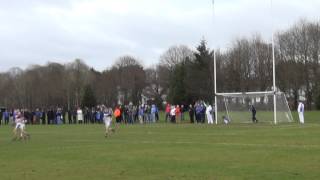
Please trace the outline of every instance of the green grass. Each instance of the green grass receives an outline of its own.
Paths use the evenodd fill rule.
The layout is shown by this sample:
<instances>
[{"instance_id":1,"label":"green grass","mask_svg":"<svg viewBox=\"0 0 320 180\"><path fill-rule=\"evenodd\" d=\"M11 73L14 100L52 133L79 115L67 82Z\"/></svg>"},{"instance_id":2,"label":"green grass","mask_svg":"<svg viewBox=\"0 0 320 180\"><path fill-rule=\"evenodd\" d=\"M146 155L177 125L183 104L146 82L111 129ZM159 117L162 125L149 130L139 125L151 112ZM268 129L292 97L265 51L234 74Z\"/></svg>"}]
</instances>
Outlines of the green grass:
<instances>
[{"instance_id":1,"label":"green grass","mask_svg":"<svg viewBox=\"0 0 320 180\"><path fill-rule=\"evenodd\" d=\"M247 124L215 125L167 124L163 123L150 125L121 125L117 132L108 139L104 138L104 125L73 125L51 126L27 126L28 130L32 136L30 142L11 142L11 126L0 126L0 180L15 179L49 180L64 179L68 180L107 179L193 179L282 179L320 179L320 129L319 112L306 112L306 125L292 124L273 125L267 124Z\"/></svg>"}]
</instances>

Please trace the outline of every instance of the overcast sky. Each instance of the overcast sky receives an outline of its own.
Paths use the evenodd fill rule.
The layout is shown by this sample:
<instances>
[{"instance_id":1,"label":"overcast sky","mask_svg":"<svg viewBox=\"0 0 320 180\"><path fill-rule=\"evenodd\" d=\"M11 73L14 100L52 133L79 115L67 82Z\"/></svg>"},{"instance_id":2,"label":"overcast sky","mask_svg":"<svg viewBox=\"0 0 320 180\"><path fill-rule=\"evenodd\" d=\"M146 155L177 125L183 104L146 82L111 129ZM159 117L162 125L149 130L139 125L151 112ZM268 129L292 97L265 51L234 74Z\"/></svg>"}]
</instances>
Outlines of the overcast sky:
<instances>
[{"instance_id":1,"label":"overcast sky","mask_svg":"<svg viewBox=\"0 0 320 180\"><path fill-rule=\"evenodd\" d=\"M98 70L103 70L112 65L118 57L125 55L131 55L141 60L146 67L158 62L161 54L171 46L182 44L187 45L192 48L196 46L203 37L207 40L210 47L228 48L233 40L238 37L249 36L259 32L266 40L270 40L272 29L279 30L287 28L302 18L310 20L320 20L320 0L273 0L272 12L270 0L215 0L214 9L211 0L85 0L0 0L0 71L6 71L12 67L17 67L25 68L33 64L45 65L48 61L66 63L78 58L84 60L86 64Z\"/></svg>"}]
</instances>

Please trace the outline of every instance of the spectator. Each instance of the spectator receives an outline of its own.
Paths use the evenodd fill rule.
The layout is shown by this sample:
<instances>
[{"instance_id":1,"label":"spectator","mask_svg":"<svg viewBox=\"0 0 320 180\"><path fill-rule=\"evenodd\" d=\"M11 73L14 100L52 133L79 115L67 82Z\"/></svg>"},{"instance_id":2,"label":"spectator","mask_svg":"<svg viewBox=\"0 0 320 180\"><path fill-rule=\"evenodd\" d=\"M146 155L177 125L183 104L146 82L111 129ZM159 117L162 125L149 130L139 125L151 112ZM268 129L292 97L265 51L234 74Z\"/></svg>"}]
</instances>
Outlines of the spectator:
<instances>
[{"instance_id":1,"label":"spectator","mask_svg":"<svg viewBox=\"0 0 320 180\"><path fill-rule=\"evenodd\" d=\"M201 118L202 108L200 104L198 102L195 106L195 111L196 115L195 113L196 118L196 122L199 123L201 123Z\"/></svg>"},{"instance_id":2,"label":"spectator","mask_svg":"<svg viewBox=\"0 0 320 180\"><path fill-rule=\"evenodd\" d=\"M145 112L144 110L145 122L148 123L149 123L151 119L150 115L151 113L151 109L149 105L145 105Z\"/></svg>"},{"instance_id":3,"label":"spectator","mask_svg":"<svg viewBox=\"0 0 320 180\"><path fill-rule=\"evenodd\" d=\"M194 115L195 113L194 108L191 103L189 106L189 111L190 123L194 123Z\"/></svg>"},{"instance_id":4,"label":"spectator","mask_svg":"<svg viewBox=\"0 0 320 180\"><path fill-rule=\"evenodd\" d=\"M73 119L73 123L76 124L77 122L77 109L74 109L72 112Z\"/></svg>"},{"instance_id":5,"label":"spectator","mask_svg":"<svg viewBox=\"0 0 320 180\"><path fill-rule=\"evenodd\" d=\"M175 117L176 115L175 121L178 123L180 123L181 117L181 110L179 105L177 105L175 109Z\"/></svg>"},{"instance_id":6,"label":"spectator","mask_svg":"<svg viewBox=\"0 0 320 180\"><path fill-rule=\"evenodd\" d=\"M89 111L88 107L85 107L83 112L84 114L84 124L87 124L89 120Z\"/></svg>"},{"instance_id":7,"label":"spectator","mask_svg":"<svg viewBox=\"0 0 320 180\"><path fill-rule=\"evenodd\" d=\"M159 110L157 106L155 106L156 110L155 114L156 122L160 121L159 120Z\"/></svg>"},{"instance_id":8,"label":"spectator","mask_svg":"<svg viewBox=\"0 0 320 180\"><path fill-rule=\"evenodd\" d=\"M61 108L58 108L56 112L56 124L62 124L63 122L62 112Z\"/></svg>"},{"instance_id":9,"label":"spectator","mask_svg":"<svg viewBox=\"0 0 320 180\"><path fill-rule=\"evenodd\" d=\"M104 113L103 112L104 106L101 106L100 109L100 119L99 124L102 124L103 123Z\"/></svg>"},{"instance_id":10,"label":"spectator","mask_svg":"<svg viewBox=\"0 0 320 180\"><path fill-rule=\"evenodd\" d=\"M40 124L40 120L42 116L42 113L39 109L38 107L35 112L35 122L36 124Z\"/></svg>"},{"instance_id":11,"label":"spectator","mask_svg":"<svg viewBox=\"0 0 320 180\"><path fill-rule=\"evenodd\" d=\"M171 119L171 123L176 123L176 109L174 105L171 106L170 115Z\"/></svg>"},{"instance_id":12,"label":"spectator","mask_svg":"<svg viewBox=\"0 0 320 180\"><path fill-rule=\"evenodd\" d=\"M184 105L181 105L180 112L181 112L180 119L181 122L184 121L184 114L185 108L184 110Z\"/></svg>"},{"instance_id":13,"label":"spectator","mask_svg":"<svg viewBox=\"0 0 320 180\"><path fill-rule=\"evenodd\" d=\"M47 112L48 122L48 124L52 124L54 120L54 112L52 108Z\"/></svg>"},{"instance_id":14,"label":"spectator","mask_svg":"<svg viewBox=\"0 0 320 180\"><path fill-rule=\"evenodd\" d=\"M206 108L206 113L208 124L213 124L212 111L212 107L209 103L208 105L204 103L204 104Z\"/></svg>"},{"instance_id":15,"label":"spectator","mask_svg":"<svg viewBox=\"0 0 320 180\"><path fill-rule=\"evenodd\" d=\"M133 124L134 120L133 117L134 119L134 112L132 103L131 102L127 108L127 121L129 124Z\"/></svg>"},{"instance_id":16,"label":"spectator","mask_svg":"<svg viewBox=\"0 0 320 180\"><path fill-rule=\"evenodd\" d=\"M72 124L72 112L69 108L67 112L68 119L68 123L71 124Z\"/></svg>"},{"instance_id":17,"label":"spectator","mask_svg":"<svg viewBox=\"0 0 320 180\"><path fill-rule=\"evenodd\" d=\"M46 114L44 109L42 109L41 118L41 120L43 125L46 124Z\"/></svg>"},{"instance_id":18,"label":"spectator","mask_svg":"<svg viewBox=\"0 0 320 180\"><path fill-rule=\"evenodd\" d=\"M136 106L133 107L134 115L134 123L138 122L139 117L138 113L139 115L139 108Z\"/></svg>"},{"instance_id":19,"label":"spectator","mask_svg":"<svg viewBox=\"0 0 320 180\"><path fill-rule=\"evenodd\" d=\"M138 117L139 115L139 120L140 124L143 124L144 111L144 107L141 105L139 108Z\"/></svg>"},{"instance_id":20,"label":"spectator","mask_svg":"<svg viewBox=\"0 0 320 180\"><path fill-rule=\"evenodd\" d=\"M116 123L121 123L121 111L119 107L116 107L114 113L114 115L116 119Z\"/></svg>"},{"instance_id":21,"label":"spectator","mask_svg":"<svg viewBox=\"0 0 320 180\"><path fill-rule=\"evenodd\" d=\"M298 107L297 111L298 111L299 118L299 122L302 124L304 124L304 105L302 101L300 101Z\"/></svg>"},{"instance_id":22,"label":"spectator","mask_svg":"<svg viewBox=\"0 0 320 180\"><path fill-rule=\"evenodd\" d=\"M100 123L101 113L100 115L101 111L100 113L100 107L98 107L96 112L95 113L95 121L96 123Z\"/></svg>"},{"instance_id":23,"label":"spectator","mask_svg":"<svg viewBox=\"0 0 320 180\"><path fill-rule=\"evenodd\" d=\"M151 110L151 122L155 123L156 121L156 113L157 109L156 111L156 106L153 104L152 103Z\"/></svg>"},{"instance_id":24,"label":"spectator","mask_svg":"<svg viewBox=\"0 0 320 180\"><path fill-rule=\"evenodd\" d=\"M95 108L93 108L91 109L90 118L90 122L93 124L95 121Z\"/></svg>"},{"instance_id":25,"label":"spectator","mask_svg":"<svg viewBox=\"0 0 320 180\"><path fill-rule=\"evenodd\" d=\"M79 124L82 124L83 122L83 112L80 107L78 107L77 112L77 120Z\"/></svg>"},{"instance_id":26,"label":"spectator","mask_svg":"<svg viewBox=\"0 0 320 180\"><path fill-rule=\"evenodd\" d=\"M167 104L165 110L165 121L168 122L168 118L170 118L170 113L171 109L170 104Z\"/></svg>"},{"instance_id":27,"label":"spectator","mask_svg":"<svg viewBox=\"0 0 320 180\"><path fill-rule=\"evenodd\" d=\"M205 119L206 109L203 103L201 103L200 107L201 105L201 123L205 123Z\"/></svg>"},{"instance_id":28,"label":"spectator","mask_svg":"<svg viewBox=\"0 0 320 180\"><path fill-rule=\"evenodd\" d=\"M7 124L5 125L9 124L10 114L8 110L4 110L6 111L3 113L4 120L4 124Z\"/></svg>"}]
</instances>

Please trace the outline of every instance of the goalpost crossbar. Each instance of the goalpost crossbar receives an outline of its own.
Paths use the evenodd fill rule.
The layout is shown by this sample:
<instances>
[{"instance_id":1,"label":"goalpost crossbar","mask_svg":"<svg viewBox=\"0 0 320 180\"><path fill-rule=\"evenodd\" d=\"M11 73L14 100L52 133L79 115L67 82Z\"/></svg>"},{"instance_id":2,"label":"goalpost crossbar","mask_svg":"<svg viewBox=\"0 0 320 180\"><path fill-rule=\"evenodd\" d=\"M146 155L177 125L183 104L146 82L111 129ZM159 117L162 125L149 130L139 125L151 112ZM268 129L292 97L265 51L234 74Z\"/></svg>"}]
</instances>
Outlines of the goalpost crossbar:
<instances>
[{"instance_id":1,"label":"goalpost crossbar","mask_svg":"<svg viewBox=\"0 0 320 180\"><path fill-rule=\"evenodd\" d=\"M224 93L216 93L216 96L232 97L240 97L245 95L248 96L253 97L257 97L267 95L271 95L276 93L273 91L262 91L260 92L240 92ZM281 92L278 93L281 94Z\"/></svg>"}]
</instances>

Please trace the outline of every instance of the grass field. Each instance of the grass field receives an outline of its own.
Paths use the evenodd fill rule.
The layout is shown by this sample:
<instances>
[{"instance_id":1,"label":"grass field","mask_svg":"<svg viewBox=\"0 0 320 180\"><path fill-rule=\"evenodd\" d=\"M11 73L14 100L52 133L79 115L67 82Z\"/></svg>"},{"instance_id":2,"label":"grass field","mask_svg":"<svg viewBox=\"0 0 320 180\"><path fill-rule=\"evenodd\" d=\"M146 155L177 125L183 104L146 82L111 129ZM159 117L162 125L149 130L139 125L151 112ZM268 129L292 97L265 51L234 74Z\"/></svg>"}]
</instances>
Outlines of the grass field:
<instances>
[{"instance_id":1,"label":"grass field","mask_svg":"<svg viewBox=\"0 0 320 180\"><path fill-rule=\"evenodd\" d=\"M73 125L51 126L27 126L28 130L32 136L30 142L11 142L11 126L0 126L0 180L17 180L57 180L66 179L70 180L129 179L256 179L320 179L320 129L319 112L306 113L306 125L300 125L296 123L279 125L261 124L232 124L228 126L222 125L176 124L167 124L163 123L148 125L121 125L110 138L105 138L103 132L105 128L101 125Z\"/></svg>"}]
</instances>

